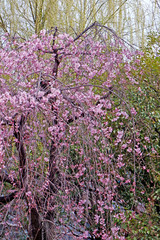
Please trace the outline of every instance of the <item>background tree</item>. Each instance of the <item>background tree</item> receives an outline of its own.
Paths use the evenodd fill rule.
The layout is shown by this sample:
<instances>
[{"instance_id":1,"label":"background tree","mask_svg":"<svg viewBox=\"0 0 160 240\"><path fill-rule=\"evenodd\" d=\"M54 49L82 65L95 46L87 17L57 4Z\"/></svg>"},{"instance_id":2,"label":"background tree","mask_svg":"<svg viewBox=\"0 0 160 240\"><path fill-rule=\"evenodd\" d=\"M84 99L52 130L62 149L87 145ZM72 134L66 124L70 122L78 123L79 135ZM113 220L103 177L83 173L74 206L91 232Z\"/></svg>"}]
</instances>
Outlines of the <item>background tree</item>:
<instances>
[{"instance_id":1,"label":"background tree","mask_svg":"<svg viewBox=\"0 0 160 240\"><path fill-rule=\"evenodd\" d=\"M77 1L69 0L45 0L9 1L11 0L4 1L2 0L0 14L1 28L2 32L7 31L12 35L19 33L21 37L26 37L30 36L34 33L39 33L43 29L50 29L57 26L63 32L71 33L74 37L81 32L87 27L96 21L113 29L119 36L140 47L144 46L148 32L153 31L159 31L159 14L158 1L153 1L149 0L144 1L136 0L138 1L126 0L97 0L99 1L93 0L92 1L86 0L75 0Z\"/></svg>"}]
</instances>

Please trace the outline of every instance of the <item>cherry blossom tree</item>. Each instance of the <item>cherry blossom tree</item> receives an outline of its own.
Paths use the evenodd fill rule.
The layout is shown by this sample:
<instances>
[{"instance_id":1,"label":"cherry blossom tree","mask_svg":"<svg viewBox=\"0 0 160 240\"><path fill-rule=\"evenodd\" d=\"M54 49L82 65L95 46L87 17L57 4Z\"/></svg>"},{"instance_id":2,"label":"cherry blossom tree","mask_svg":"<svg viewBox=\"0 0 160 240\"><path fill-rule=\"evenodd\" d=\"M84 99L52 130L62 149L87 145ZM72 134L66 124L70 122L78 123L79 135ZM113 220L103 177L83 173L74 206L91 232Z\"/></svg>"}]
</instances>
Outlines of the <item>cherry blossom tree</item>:
<instances>
[{"instance_id":1,"label":"cherry blossom tree","mask_svg":"<svg viewBox=\"0 0 160 240\"><path fill-rule=\"evenodd\" d=\"M1 219L6 230L9 223L7 217L9 213L14 217L13 221L19 229L27 229L27 233L31 239L41 240L46 239L66 239L63 237L71 235L73 239L125 239L126 232L121 225L127 221L125 209L130 210L130 217L134 217L133 207L138 197L136 167L140 165L143 154L148 154L142 151L138 128L136 124L136 111L128 100L128 92L138 88L138 80L134 77L138 67L141 54L129 46L110 29L95 22L74 39L66 34L60 34L56 27L53 32L41 31L40 36L34 35L29 39L25 41L17 37L11 38L5 35L1 38L0 61L0 165L1 195L0 199L2 215ZM10 233L6 231L5 239L9 239ZM147 144L149 140L146 136L144 140Z\"/></svg>"}]
</instances>

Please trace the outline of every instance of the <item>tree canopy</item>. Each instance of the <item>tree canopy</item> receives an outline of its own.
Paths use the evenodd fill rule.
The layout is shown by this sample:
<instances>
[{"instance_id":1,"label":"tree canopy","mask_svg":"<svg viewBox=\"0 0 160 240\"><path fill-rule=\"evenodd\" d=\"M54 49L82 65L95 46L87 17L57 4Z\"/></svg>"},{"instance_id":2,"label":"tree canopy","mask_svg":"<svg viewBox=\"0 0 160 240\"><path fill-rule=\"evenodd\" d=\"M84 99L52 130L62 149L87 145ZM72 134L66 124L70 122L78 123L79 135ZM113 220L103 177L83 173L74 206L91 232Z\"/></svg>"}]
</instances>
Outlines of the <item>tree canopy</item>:
<instances>
[{"instance_id":1,"label":"tree canopy","mask_svg":"<svg viewBox=\"0 0 160 240\"><path fill-rule=\"evenodd\" d=\"M154 58L151 70L146 66L150 65L150 57L151 51L149 47L147 56L129 45L119 37L111 29L96 22L87 28L74 38L65 33L61 34L56 27L50 31L42 30L38 35L34 34L30 39L25 40L17 35L4 34L1 40L0 59L0 133L0 179L2 183L0 200L3 226L2 235L5 234L5 239L11 239L9 227L14 228L14 226L24 231L23 237L39 240L46 239L65 239L66 236L70 236L74 239L134 239L159 239L158 221L159 217L159 168L158 164L159 154L159 126L158 99L159 83L156 79L160 76L158 67L159 57ZM158 110L148 115L154 108ZM150 121L145 121L147 116ZM154 87L152 83L154 78Z\"/></svg>"}]
</instances>

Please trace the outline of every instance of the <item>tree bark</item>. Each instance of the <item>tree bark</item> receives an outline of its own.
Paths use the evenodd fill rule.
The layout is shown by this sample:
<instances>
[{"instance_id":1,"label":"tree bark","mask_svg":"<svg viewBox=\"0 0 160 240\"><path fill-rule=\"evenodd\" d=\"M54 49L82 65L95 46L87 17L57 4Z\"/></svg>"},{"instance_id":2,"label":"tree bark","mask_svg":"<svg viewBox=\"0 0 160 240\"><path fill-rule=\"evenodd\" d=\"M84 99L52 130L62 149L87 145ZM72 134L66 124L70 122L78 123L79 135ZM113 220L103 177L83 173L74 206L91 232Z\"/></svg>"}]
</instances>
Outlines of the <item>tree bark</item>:
<instances>
[{"instance_id":1,"label":"tree bark","mask_svg":"<svg viewBox=\"0 0 160 240\"><path fill-rule=\"evenodd\" d=\"M42 223L40 219L39 215L36 208L32 207L34 208L31 208L31 212L30 227L31 235L33 240L46 240L41 237L43 237L42 234Z\"/></svg>"}]
</instances>

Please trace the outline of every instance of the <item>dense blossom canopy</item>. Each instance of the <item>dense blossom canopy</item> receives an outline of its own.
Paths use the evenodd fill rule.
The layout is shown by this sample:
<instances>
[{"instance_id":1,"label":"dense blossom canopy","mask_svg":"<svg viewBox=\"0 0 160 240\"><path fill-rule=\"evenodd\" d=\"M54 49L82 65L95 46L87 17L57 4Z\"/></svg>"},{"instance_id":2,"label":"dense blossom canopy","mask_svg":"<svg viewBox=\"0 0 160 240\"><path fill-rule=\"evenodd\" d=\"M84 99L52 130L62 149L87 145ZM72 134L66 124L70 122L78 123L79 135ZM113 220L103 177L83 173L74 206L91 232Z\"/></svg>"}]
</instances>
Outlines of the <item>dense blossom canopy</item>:
<instances>
[{"instance_id":1,"label":"dense blossom canopy","mask_svg":"<svg viewBox=\"0 0 160 240\"><path fill-rule=\"evenodd\" d=\"M27 218L30 222L31 230L27 232L35 239L43 239L39 236L43 233L44 239L62 239L66 234L70 235L75 239L125 239L125 231L120 224L126 221L125 209L130 210L130 217L134 217L133 204L138 199L137 192L137 183L136 166L142 164L145 171L145 164L141 162L142 156L147 153L147 145L150 140L146 135L144 139L139 139L139 130L136 124L136 111L128 100L128 92L134 90L141 91L138 85L138 80L135 73L139 70L140 53L130 49L119 39L114 35L101 34L98 41L94 35L86 32L75 39L66 34L57 34L57 28L53 34L42 30L39 37L34 35L27 42L15 37L3 36L0 52L0 156L0 168L1 178L13 186L12 191L6 196L1 196L1 202L10 204L13 199L12 208L19 206L24 215L28 213ZM26 225L18 209L15 218L20 227ZM34 215L39 226L35 225ZM4 194L8 193L4 188ZM6 205L2 211L6 211Z\"/></svg>"}]
</instances>

